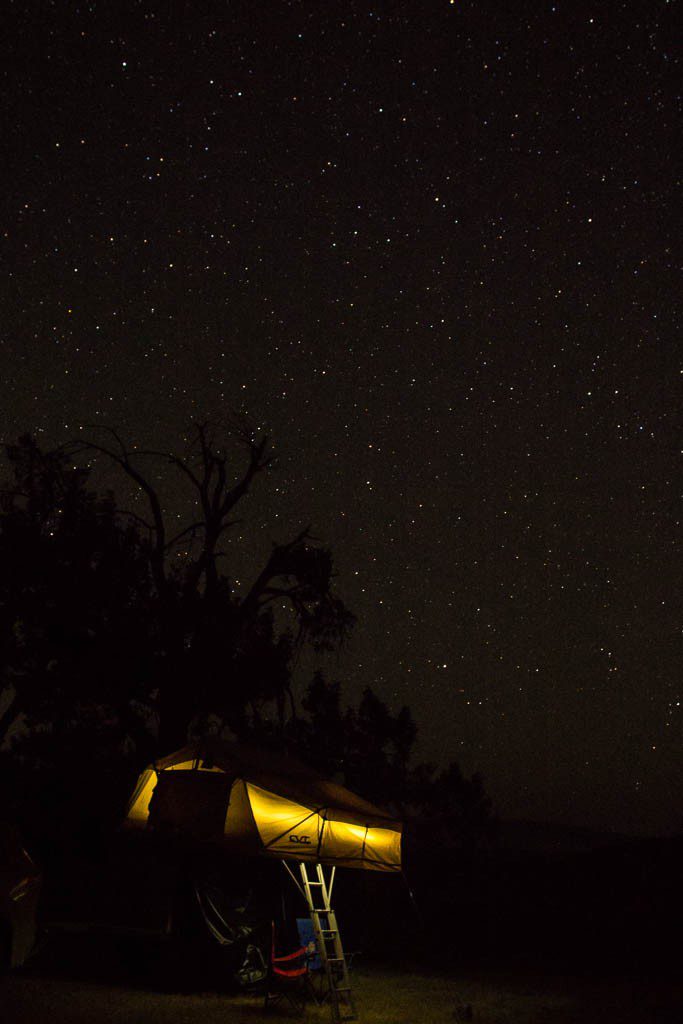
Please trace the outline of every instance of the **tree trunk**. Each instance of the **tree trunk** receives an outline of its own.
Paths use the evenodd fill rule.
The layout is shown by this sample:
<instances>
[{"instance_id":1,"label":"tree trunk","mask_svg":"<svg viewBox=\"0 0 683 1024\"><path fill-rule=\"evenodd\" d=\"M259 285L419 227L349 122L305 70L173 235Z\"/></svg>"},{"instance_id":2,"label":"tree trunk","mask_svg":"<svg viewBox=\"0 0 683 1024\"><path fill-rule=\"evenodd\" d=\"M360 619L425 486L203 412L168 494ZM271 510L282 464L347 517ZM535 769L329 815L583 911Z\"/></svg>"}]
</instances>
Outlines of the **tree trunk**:
<instances>
[{"instance_id":1,"label":"tree trunk","mask_svg":"<svg viewBox=\"0 0 683 1024\"><path fill-rule=\"evenodd\" d=\"M158 754L163 757L181 748L187 744L189 726L194 712L179 687L170 685L168 680L161 686L161 695L159 703L159 715Z\"/></svg>"},{"instance_id":2,"label":"tree trunk","mask_svg":"<svg viewBox=\"0 0 683 1024\"><path fill-rule=\"evenodd\" d=\"M14 694L9 700L9 702L5 708L0 714L0 747L5 739L7 734L19 715L17 696L16 690ZM0 697L4 696L7 690L0 692Z\"/></svg>"},{"instance_id":3,"label":"tree trunk","mask_svg":"<svg viewBox=\"0 0 683 1024\"><path fill-rule=\"evenodd\" d=\"M193 679L193 665L175 643L167 652L167 657L162 660L158 667L159 712L158 755L163 757L187 745L189 726L198 709L196 680Z\"/></svg>"}]
</instances>

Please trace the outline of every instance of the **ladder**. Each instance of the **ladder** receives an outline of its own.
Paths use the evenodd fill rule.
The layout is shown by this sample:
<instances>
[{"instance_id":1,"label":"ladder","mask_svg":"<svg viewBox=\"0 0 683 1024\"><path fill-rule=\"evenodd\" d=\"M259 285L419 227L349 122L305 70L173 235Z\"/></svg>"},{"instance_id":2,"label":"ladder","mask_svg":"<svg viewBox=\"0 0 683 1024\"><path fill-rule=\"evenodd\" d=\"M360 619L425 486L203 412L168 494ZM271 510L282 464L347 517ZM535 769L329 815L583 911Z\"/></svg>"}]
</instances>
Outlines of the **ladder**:
<instances>
[{"instance_id":1,"label":"ladder","mask_svg":"<svg viewBox=\"0 0 683 1024\"><path fill-rule=\"evenodd\" d=\"M348 968L335 915L330 903L335 875L335 867L332 867L329 881L325 879L321 863L309 864L300 861L300 870L304 893L308 906L321 962L325 973L334 1024L358 1019L350 985Z\"/></svg>"}]
</instances>

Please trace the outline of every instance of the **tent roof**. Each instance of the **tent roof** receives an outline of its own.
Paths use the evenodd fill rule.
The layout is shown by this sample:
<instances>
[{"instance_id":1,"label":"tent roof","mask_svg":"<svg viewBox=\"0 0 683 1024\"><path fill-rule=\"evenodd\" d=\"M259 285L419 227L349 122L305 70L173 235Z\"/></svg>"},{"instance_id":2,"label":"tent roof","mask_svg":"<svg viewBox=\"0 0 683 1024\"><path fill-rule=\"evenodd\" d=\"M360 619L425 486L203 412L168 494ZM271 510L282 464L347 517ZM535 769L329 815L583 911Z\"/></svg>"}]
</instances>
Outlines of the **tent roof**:
<instances>
[{"instance_id":1,"label":"tent roof","mask_svg":"<svg viewBox=\"0 0 683 1024\"><path fill-rule=\"evenodd\" d=\"M401 831L401 822L339 784L328 780L298 760L288 755L211 737L198 743L192 744L156 761L151 767L160 772L177 764L191 761L218 768L233 778L253 783L263 789L313 809L319 810L325 818L370 827L386 828Z\"/></svg>"}]
</instances>

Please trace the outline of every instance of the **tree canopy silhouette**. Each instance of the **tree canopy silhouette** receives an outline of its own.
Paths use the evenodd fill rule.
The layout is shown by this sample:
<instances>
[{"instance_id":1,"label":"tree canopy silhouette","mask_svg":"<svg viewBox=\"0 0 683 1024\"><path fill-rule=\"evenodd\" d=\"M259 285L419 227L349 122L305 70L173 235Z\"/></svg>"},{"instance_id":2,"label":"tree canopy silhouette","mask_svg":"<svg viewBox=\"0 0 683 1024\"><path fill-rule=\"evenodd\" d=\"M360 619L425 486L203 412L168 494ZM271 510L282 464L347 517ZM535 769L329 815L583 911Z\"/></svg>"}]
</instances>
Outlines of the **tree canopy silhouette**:
<instances>
[{"instance_id":1,"label":"tree canopy silhouette","mask_svg":"<svg viewBox=\"0 0 683 1024\"><path fill-rule=\"evenodd\" d=\"M327 775L337 776L352 790L381 805L389 807L400 817L411 822L411 836L427 838L444 850L450 845L470 848L491 837L493 828L492 805L484 790L483 779L476 773L470 778L463 775L457 763L451 762L444 769L425 762L413 763L414 747L418 731L409 708L404 706L395 715L370 687L365 688L356 707L343 705L340 683L327 681L321 671L316 671L301 702L303 714L288 722L289 740L304 753L309 762Z\"/></svg>"},{"instance_id":2,"label":"tree canopy silhouette","mask_svg":"<svg viewBox=\"0 0 683 1024\"><path fill-rule=\"evenodd\" d=\"M42 453L32 439L26 436L6 449L14 479L0 492L0 679L4 709L0 719L0 743L20 715L29 727L49 723L53 730L66 731L77 718L95 714L100 721L116 721L118 729L134 728L130 702L143 681L149 644L147 616L151 594L144 546L135 528L120 521L111 495L99 496L86 489L87 471L73 467L62 453Z\"/></svg>"},{"instance_id":3,"label":"tree canopy silhouette","mask_svg":"<svg viewBox=\"0 0 683 1024\"><path fill-rule=\"evenodd\" d=\"M455 763L440 772L432 765L410 763L418 730L407 707L394 715L369 687L356 707L342 707L340 686L316 672L297 710L292 690L293 655L303 644L318 649L334 648L348 636L355 619L335 592L332 554L305 530L273 546L263 564L254 568L249 586L238 591L232 584L222 540L235 525L238 505L272 463L267 440L242 429L230 434L231 451L220 448L207 424L193 427L193 444L184 456L128 448L114 431L106 431L106 442L80 440L46 453L27 435L6 449L12 477L0 492L0 743L19 720L26 726L19 748L27 763L45 767L58 802L68 803L77 766L89 761L97 807L116 805L116 799L100 800L104 779L111 795L126 788L120 758L132 752L136 767L184 745L191 728L195 735L228 727L234 734L295 747L309 763L371 800L426 823L441 845L452 837L482 837L490 820L490 806L479 778L465 779ZM98 494L90 486L90 472L78 463L95 452L109 460L142 493L144 512L119 509L112 493ZM157 486L160 463L186 486L199 515L174 534ZM242 465L235 473L230 458L238 448L244 452Z\"/></svg>"},{"instance_id":4,"label":"tree canopy silhouette","mask_svg":"<svg viewBox=\"0 0 683 1024\"><path fill-rule=\"evenodd\" d=\"M235 524L235 508L272 462L268 439L240 427L226 439L245 453L244 463L237 472L207 424L196 424L189 451L184 455L129 449L114 430L107 430L107 442L77 440L54 452L42 453L29 436L6 448L14 479L2 492L0 551L6 567L0 597L3 639L2 682L10 697L0 725L4 733L19 713L55 725L86 704L115 720L119 732L141 731L133 707L145 706L157 719L158 748L166 752L184 744L191 722L213 715L240 735L264 702L274 702L282 720L290 696L290 662L296 646L331 647L343 641L353 625L353 616L333 590L333 556L305 530L285 542L274 543L265 564L254 571L251 585L239 595L222 569L220 540ZM101 498L88 489L88 471L76 465L80 456L97 452L112 461L143 494L148 514L118 510L111 493ZM144 462L151 459L178 473L196 500L198 518L178 532L172 533L158 490ZM289 608L291 627L276 627L274 607ZM181 544L184 558L173 557Z\"/></svg>"}]
</instances>

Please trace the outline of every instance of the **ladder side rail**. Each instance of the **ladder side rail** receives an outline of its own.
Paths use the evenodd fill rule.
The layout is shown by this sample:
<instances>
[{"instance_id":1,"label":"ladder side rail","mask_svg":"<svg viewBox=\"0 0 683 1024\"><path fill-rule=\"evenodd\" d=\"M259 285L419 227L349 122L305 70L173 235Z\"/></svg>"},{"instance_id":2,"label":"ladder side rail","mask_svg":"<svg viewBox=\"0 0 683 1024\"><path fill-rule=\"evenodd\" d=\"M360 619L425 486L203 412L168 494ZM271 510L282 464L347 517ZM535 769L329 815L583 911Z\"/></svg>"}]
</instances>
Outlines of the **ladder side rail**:
<instances>
[{"instance_id":1,"label":"ladder side rail","mask_svg":"<svg viewBox=\"0 0 683 1024\"><path fill-rule=\"evenodd\" d=\"M329 997L333 1024L358 1020L349 979L348 967L344 953L335 912L331 909L330 900L336 869L333 865L329 885L325 877L323 866L316 861L316 878L310 878L307 862L301 861L299 865L305 895L321 962L324 971ZM317 907L312 888L318 889L319 901L322 905ZM325 918L325 927L323 928L321 917Z\"/></svg>"}]
</instances>

